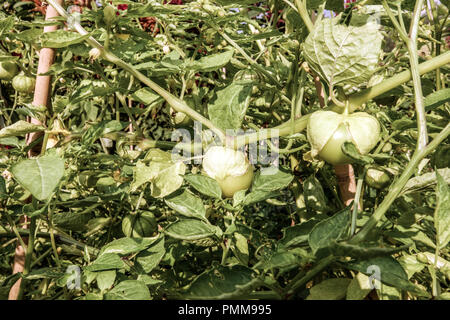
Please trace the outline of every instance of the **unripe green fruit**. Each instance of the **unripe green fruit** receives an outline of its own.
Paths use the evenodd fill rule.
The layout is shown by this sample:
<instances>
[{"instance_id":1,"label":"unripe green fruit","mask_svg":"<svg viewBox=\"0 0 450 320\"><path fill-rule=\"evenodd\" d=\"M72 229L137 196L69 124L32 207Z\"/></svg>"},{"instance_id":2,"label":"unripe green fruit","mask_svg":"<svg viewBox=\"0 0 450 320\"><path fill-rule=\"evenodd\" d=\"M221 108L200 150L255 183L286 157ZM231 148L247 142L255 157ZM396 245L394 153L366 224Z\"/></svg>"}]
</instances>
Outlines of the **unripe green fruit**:
<instances>
[{"instance_id":1,"label":"unripe green fruit","mask_svg":"<svg viewBox=\"0 0 450 320\"><path fill-rule=\"evenodd\" d=\"M385 172L384 171L372 168L368 168L365 178L365 182L370 186L377 189L381 189L385 187L389 184L390 180L390 179L389 175Z\"/></svg>"},{"instance_id":2,"label":"unripe green fruit","mask_svg":"<svg viewBox=\"0 0 450 320\"><path fill-rule=\"evenodd\" d=\"M104 20L106 24L110 26L115 22L116 18L116 12L115 8L110 5L107 5L104 9L103 14L104 12Z\"/></svg>"},{"instance_id":3,"label":"unripe green fruit","mask_svg":"<svg viewBox=\"0 0 450 320\"><path fill-rule=\"evenodd\" d=\"M130 237L138 238L139 237L149 237L153 235L157 231L158 227L157 220L151 212L145 211L138 214L130 214L124 217L122 221L122 230L125 236Z\"/></svg>"},{"instance_id":4,"label":"unripe green fruit","mask_svg":"<svg viewBox=\"0 0 450 320\"><path fill-rule=\"evenodd\" d=\"M15 90L20 93L32 93L34 90L36 81L35 78L26 76L25 74L19 74L12 79L12 85Z\"/></svg>"},{"instance_id":5,"label":"unripe green fruit","mask_svg":"<svg viewBox=\"0 0 450 320\"><path fill-rule=\"evenodd\" d=\"M18 71L17 65L15 63L7 61L3 62L0 62L0 80L10 81L17 75Z\"/></svg>"},{"instance_id":6,"label":"unripe green fruit","mask_svg":"<svg viewBox=\"0 0 450 320\"><path fill-rule=\"evenodd\" d=\"M340 114L330 111L317 111L310 116L307 126L307 131L308 139L311 145L311 154L314 158L316 156L333 165L353 163L351 159L342 152L342 144L347 141L354 143L356 147L361 154L366 154L378 143L380 135L380 126L378 120L374 117L366 113L361 112L350 114Z\"/></svg>"},{"instance_id":7,"label":"unripe green fruit","mask_svg":"<svg viewBox=\"0 0 450 320\"><path fill-rule=\"evenodd\" d=\"M229 198L233 197L234 193L238 191L248 189L252 183L253 175L253 168L243 152L228 148L219 146L210 147L203 158L203 169L207 175L216 180L221 188L223 196Z\"/></svg>"}]
</instances>

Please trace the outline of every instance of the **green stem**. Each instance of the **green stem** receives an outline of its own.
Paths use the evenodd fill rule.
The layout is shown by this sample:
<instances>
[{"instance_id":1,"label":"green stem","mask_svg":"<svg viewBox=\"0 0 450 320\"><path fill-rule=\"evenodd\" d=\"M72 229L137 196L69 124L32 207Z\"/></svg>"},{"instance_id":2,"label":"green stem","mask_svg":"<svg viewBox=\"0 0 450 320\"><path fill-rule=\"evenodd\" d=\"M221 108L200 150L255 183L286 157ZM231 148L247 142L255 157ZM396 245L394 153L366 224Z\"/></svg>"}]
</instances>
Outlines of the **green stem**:
<instances>
[{"instance_id":1,"label":"green stem","mask_svg":"<svg viewBox=\"0 0 450 320\"><path fill-rule=\"evenodd\" d=\"M287 294L290 295L294 294L299 288L303 286L315 276L333 262L335 261L335 257L331 255L321 260L314 268L309 271L303 276L300 279L296 280L296 278L286 287L287 291Z\"/></svg>"},{"instance_id":2,"label":"green stem","mask_svg":"<svg viewBox=\"0 0 450 320\"><path fill-rule=\"evenodd\" d=\"M415 153L406 167L404 171L395 183L390 187L389 192L376 210L363 227L349 242L353 244L363 241L368 235L370 231L382 218L400 193L407 182L414 172L421 160L429 154L443 141L450 135L450 124L446 124L448 125L424 148Z\"/></svg>"},{"instance_id":3,"label":"green stem","mask_svg":"<svg viewBox=\"0 0 450 320\"><path fill-rule=\"evenodd\" d=\"M358 178L356 194L355 195L354 201L352 214L351 229L350 233L352 237L353 236L355 232L356 228L356 224L358 211L363 183L365 174L366 174L367 170L368 169L364 168L363 172L361 172Z\"/></svg>"},{"instance_id":4,"label":"green stem","mask_svg":"<svg viewBox=\"0 0 450 320\"><path fill-rule=\"evenodd\" d=\"M305 1L299 0L295 0L295 4L299 13L309 32L310 32L313 30L314 26L308 13L308 12Z\"/></svg>"}]
</instances>

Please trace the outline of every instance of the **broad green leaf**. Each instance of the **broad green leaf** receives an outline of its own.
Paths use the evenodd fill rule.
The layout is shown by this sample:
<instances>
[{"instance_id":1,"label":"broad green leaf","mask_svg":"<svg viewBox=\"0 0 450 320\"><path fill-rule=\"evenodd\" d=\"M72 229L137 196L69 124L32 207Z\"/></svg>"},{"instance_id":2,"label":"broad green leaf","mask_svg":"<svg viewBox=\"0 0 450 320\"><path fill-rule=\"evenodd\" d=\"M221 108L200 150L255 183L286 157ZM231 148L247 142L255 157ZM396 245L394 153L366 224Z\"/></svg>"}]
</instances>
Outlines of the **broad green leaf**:
<instances>
[{"instance_id":1,"label":"broad green leaf","mask_svg":"<svg viewBox=\"0 0 450 320\"><path fill-rule=\"evenodd\" d=\"M148 106L159 99L160 99L160 96L155 93L149 88L145 87L138 90L132 95L132 98Z\"/></svg>"},{"instance_id":2,"label":"broad green leaf","mask_svg":"<svg viewBox=\"0 0 450 320\"><path fill-rule=\"evenodd\" d=\"M57 30L55 31L42 33L40 37L42 47L53 48L63 48L73 44L81 43L91 36L90 34L83 35L83 36L76 32L63 30Z\"/></svg>"},{"instance_id":3,"label":"broad green leaf","mask_svg":"<svg viewBox=\"0 0 450 320\"><path fill-rule=\"evenodd\" d=\"M229 50L224 52L210 55L203 57L198 60L194 61L189 67L191 69L196 70L194 71L208 72L216 70L224 66L229 62L233 55L234 51L233 50Z\"/></svg>"},{"instance_id":4,"label":"broad green leaf","mask_svg":"<svg viewBox=\"0 0 450 320\"><path fill-rule=\"evenodd\" d=\"M183 177L194 189L203 194L207 196L216 198L221 200L222 196L222 192L220 187L216 180L201 174L190 174Z\"/></svg>"},{"instance_id":5,"label":"broad green leaf","mask_svg":"<svg viewBox=\"0 0 450 320\"><path fill-rule=\"evenodd\" d=\"M341 300L346 297L347 287L348 289L351 279L343 278L334 278L332 279L327 279L314 286L310 289L310 293L306 300Z\"/></svg>"},{"instance_id":6,"label":"broad green leaf","mask_svg":"<svg viewBox=\"0 0 450 320\"><path fill-rule=\"evenodd\" d=\"M413 192L421 190L421 189L435 185L437 182L436 172L431 172L409 179L405 185L400 195L404 195ZM443 168L437 170L439 174L447 184L450 184L450 168Z\"/></svg>"},{"instance_id":7,"label":"broad green leaf","mask_svg":"<svg viewBox=\"0 0 450 320\"><path fill-rule=\"evenodd\" d=\"M73 231L82 231L86 229L89 221L94 218L94 214L93 209L100 205L98 204L94 204L82 211L69 210L56 213L53 216L53 223L60 228Z\"/></svg>"},{"instance_id":8,"label":"broad green leaf","mask_svg":"<svg viewBox=\"0 0 450 320\"><path fill-rule=\"evenodd\" d=\"M171 237L182 240L186 240L188 241L193 240L197 240L207 238L215 235L217 231L213 226L209 225L202 221L195 219L181 219L171 224L165 229L164 233Z\"/></svg>"},{"instance_id":9,"label":"broad green leaf","mask_svg":"<svg viewBox=\"0 0 450 320\"><path fill-rule=\"evenodd\" d=\"M259 171L256 175L252 183L252 190L265 191L274 191L285 188L290 184L294 177L293 175L286 171L282 170L277 170L275 174L263 174Z\"/></svg>"},{"instance_id":10,"label":"broad green leaf","mask_svg":"<svg viewBox=\"0 0 450 320\"><path fill-rule=\"evenodd\" d=\"M104 270L106 271L102 271L98 272L96 279L98 287L101 291L108 289L113 285L116 278L116 270Z\"/></svg>"},{"instance_id":11,"label":"broad green leaf","mask_svg":"<svg viewBox=\"0 0 450 320\"><path fill-rule=\"evenodd\" d=\"M425 266L426 265L422 263L417 260L416 255L403 255L397 260L401 265L407 274L408 279L410 279L414 274L423 270Z\"/></svg>"},{"instance_id":12,"label":"broad green leaf","mask_svg":"<svg viewBox=\"0 0 450 320\"><path fill-rule=\"evenodd\" d=\"M374 23L368 23L360 27L350 26L343 24L339 24L340 17L329 19L323 19L319 22L315 24L314 30L308 35L303 47L305 58L312 69L331 85L353 85L358 86L368 81L377 68L381 49L382 36L378 29L378 25Z\"/></svg>"},{"instance_id":13,"label":"broad green leaf","mask_svg":"<svg viewBox=\"0 0 450 320\"><path fill-rule=\"evenodd\" d=\"M248 205L266 200L270 198L274 198L280 196L281 194L280 192L276 191L265 191L257 189L256 189L254 190L253 190L245 196L243 203L244 205Z\"/></svg>"},{"instance_id":14,"label":"broad green leaf","mask_svg":"<svg viewBox=\"0 0 450 320\"><path fill-rule=\"evenodd\" d=\"M138 161L134 170L133 181L130 187L131 191L135 191L142 185L148 182L151 184L151 196L158 198L162 198L174 192L181 187L183 180L183 176L187 167L182 161L174 162L171 159L171 154L168 152L162 152L160 149L160 152L151 156L151 160L148 166L142 161ZM147 154L146 159L149 157Z\"/></svg>"},{"instance_id":15,"label":"broad green leaf","mask_svg":"<svg viewBox=\"0 0 450 320\"><path fill-rule=\"evenodd\" d=\"M165 201L168 206L173 209L180 214L189 218L196 218L202 220L206 219L206 212L205 208L201 199L195 196L188 191L184 190L184 191L175 195L166 198Z\"/></svg>"},{"instance_id":16,"label":"broad green leaf","mask_svg":"<svg viewBox=\"0 0 450 320\"><path fill-rule=\"evenodd\" d=\"M450 88L447 88L434 92L424 98L425 109L427 112L433 110L446 103L450 101Z\"/></svg>"},{"instance_id":17,"label":"broad green leaf","mask_svg":"<svg viewBox=\"0 0 450 320\"><path fill-rule=\"evenodd\" d=\"M346 300L362 300L373 290L373 286L370 281L370 278L364 274L360 272L358 272L354 278L353 278L348 286L346 294Z\"/></svg>"},{"instance_id":18,"label":"broad green leaf","mask_svg":"<svg viewBox=\"0 0 450 320\"><path fill-rule=\"evenodd\" d=\"M231 129L240 129L249 104L252 90L252 85L246 85L233 83L226 87L216 92L216 98L208 104L208 114L210 119L215 125L224 130Z\"/></svg>"},{"instance_id":19,"label":"broad green leaf","mask_svg":"<svg viewBox=\"0 0 450 320\"><path fill-rule=\"evenodd\" d=\"M300 262L300 258L293 253L284 249L280 249L270 254L262 256L264 257L253 267L257 269L270 270L276 268L291 268L297 266Z\"/></svg>"},{"instance_id":20,"label":"broad green leaf","mask_svg":"<svg viewBox=\"0 0 450 320\"><path fill-rule=\"evenodd\" d=\"M437 204L434 216L434 222L437 233L436 237L440 243L435 244L442 249L446 247L450 240L450 188L447 183L437 170L436 174L437 180L437 188L436 192L437 196Z\"/></svg>"},{"instance_id":21,"label":"broad green leaf","mask_svg":"<svg viewBox=\"0 0 450 320\"><path fill-rule=\"evenodd\" d=\"M106 120L95 124L88 128L83 134L81 139L82 143L89 145L93 143L98 139L104 135L108 133L120 131L126 127L129 123L121 123L120 121L114 120L110 121Z\"/></svg>"},{"instance_id":22,"label":"broad green leaf","mask_svg":"<svg viewBox=\"0 0 450 320\"><path fill-rule=\"evenodd\" d=\"M337 213L331 217L320 222L315 225L310 233L308 241L313 253L317 252L318 249L327 247L331 245L336 241L340 239L344 235L345 235L350 223L351 213L349 207L348 207Z\"/></svg>"},{"instance_id":23,"label":"broad green leaf","mask_svg":"<svg viewBox=\"0 0 450 320\"><path fill-rule=\"evenodd\" d=\"M112 253L107 253L99 256L93 263L83 269L86 271L91 271L89 272L98 271L103 271L108 270L121 269L125 267L126 266L124 262L120 257L118 254Z\"/></svg>"},{"instance_id":24,"label":"broad green leaf","mask_svg":"<svg viewBox=\"0 0 450 320\"><path fill-rule=\"evenodd\" d=\"M304 180L303 187L303 194L305 202L307 209L315 213L326 213L329 211L329 207L327 205L327 200L321 184L317 178L313 175Z\"/></svg>"},{"instance_id":25,"label":"broad green leaf","mask_svg":"<svg viewBox=\"0 0 450 320\"><path fill-rule=\"evenodd\" d=\"M430 295L409 281L406 273L400 264L400 263L391 257L377 257L372 259L350 262L345 264L347 268L364 273L365 274L390 286L405 290L418 295L427 297Z\"/></svg>"},{"instance_id":26,"label":"broad green leaf","mask_svg":"<svg viewBox=\"0 0 450 320\"><path fill-rule=\"evenodd\" d=\"M64 175L64 160L52 153L36 158L27 160L23 160L16 164L10 169L15 179L37 199L42 201L48 199L52 194Z\"/></svg>"},{"instance_id":27,"label":"broad green leaf","mask_svg":"<svg viewBox=\"0 0 450 320\"><path fill-rule=\"evenodd\" d=\"M234 236L233 246L232 244L231 249L234 254L237 258L241 264L247 266L249 261L248 239L241 234L236 232L232 235Z\"/></svg>"},{"instance_id":28,"label":"broad green leaf","mask_svg":"<svg viewBox=\"0 0 450 320\"><path fill-rule=\"evenodd\" d=\"M139 252L144 250L150 246L156 241L158 240L158 237L146 238L132 238L127 237L114 240L109 243L102 248L99 254L99 256L107 254L115 254L123 256L133 253Z\"/></svg>"},{"instance_id":29,"label":"broad green leaf","mask_svg":"<svg viewBox=\"0 0 450 320\"><path fill-rule=\"evenodd\" d=\"M45 129L43 126L30 123L26 121L20 120L13 124L0 130L0 138L4 138L16 136L22 136L29 133L41 131L44 131Z\"/></svg>"},{"instance_id":30,"label":"broad green leaf","mask_svg":"<svg viewBox=\"0 0 450 320\"><path fill-rule=\"evenodd\" d=\"M145 273L149 273L158 265L165 254L166 253L164 245L164 237L162 237L155 242L148 248L140 252L136 257L136 262L142 269Z\"/></svg>"},{"instance_id":31,"label":"broad green leaf","mask_svg":"<svg viewBox=\"0 0 450 320\"><path fill-rule=\"evenodd\" d=\"M0 21L0 37L4 35L2 34L10 34L10 30L13 28L14 24L14 16L12 15L6 18L1 17L3 18Z\"/></svg>"},{"instance_id":32,"label":"broad green leaf","mask_svg":"<svg viewBox=\"0 0 450 320\"><path fill-rule=\"evenodd\" d=\"M148 288L144 282L136 280L126 280L121 282L106 294L105 295L105 300L150 300L151 296Z\"/></svg>"},{"instance_id":33,"label":"broad green leaf","mask_svg":"<svg viewBox=\"0 0 450 320\"><path fill-rule=\"evenodd\" d=\"M311 219L301 223L294 226L286 227L288 228L283 229L283 238L279 240L279 243L285 247L294 247L302 245L307 243L309 235L312 229L320 220L316 219Z\"/></svg>"},{"instance_id":34,"label":"broad green leaf","mask_svg":"<svg viewBox=\"0 0 450 320\"><path fill-rule=\"evenodd\" d=\"M151 182L151 195L156 198L162 198L172 193L181 187L183 180L183 176L186 169L186 165L182 162L169 163L165 163L151 162L149 167L153 170L157 171L157 175Z\"/></svg>"},{"instance_id":35,"label":"broad green leaf","mask_svg":"<svg viewBox=\"0 0 450 320\"><path fill-rule=\"evenodd\" d=\"M184 295L184 298L189 299L229 299L233 297L237 298L242 297L247 293L251 291L260 284L259 280L254 278L255 274L252 270L246 267L238 265L230 267L220 266L204 272L197 277L192 283Z\"/></svg>"}]
</instances>

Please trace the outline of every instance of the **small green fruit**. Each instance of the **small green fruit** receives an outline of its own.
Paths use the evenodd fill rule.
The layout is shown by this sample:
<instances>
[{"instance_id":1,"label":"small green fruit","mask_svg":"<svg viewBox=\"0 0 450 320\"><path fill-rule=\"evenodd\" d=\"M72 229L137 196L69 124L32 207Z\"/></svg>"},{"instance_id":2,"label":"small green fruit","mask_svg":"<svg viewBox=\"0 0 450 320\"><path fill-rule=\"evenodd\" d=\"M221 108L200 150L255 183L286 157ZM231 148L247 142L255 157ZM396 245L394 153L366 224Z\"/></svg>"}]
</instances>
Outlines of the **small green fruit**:
<instances>
[{"instance_id":1,"label":"small green fruit","mask_svg":"<svg viewBox=\"0 0 450 320\"><path fill-rule=\"evenodd\" d=\"M361 154L366 154L378 143L380 135L380 126L378 121L375 117L363 112L359 112L351 114L340 114L330 111L317 111L310 116L307 126L307 135L312 148L311 153L313 157L317 156L327 162L334 165L352 163L352 160L343 153L341 148L344 142L348 141L353 142Z\"/></svg>"},{"instance_id":2,"label":"small green fruit","mask_svg":"<svg viewBox=\"0 0 450 320\"><path fill-rule=\"evenodd\" d=\"M157 221L155 217L152 212L146 211L142 211L138 214L130 214L124 217L122 221L122 230L125 236L137 238L142 237L149 237L153 235L157 231L158 227Z\"/></svg>"},{"instance_id":3,"label":"small green fruit","mask_svg":"<svg viewBox=\"0 0 450 320\"><path fill-rule=\"evenodd\" d=\"M24 75L26 74L21 73L13 78L12 81L12 85L15 90L20 93L31 93L34 91L36 82L35 78Z\"/></svg>"}]
</instances>

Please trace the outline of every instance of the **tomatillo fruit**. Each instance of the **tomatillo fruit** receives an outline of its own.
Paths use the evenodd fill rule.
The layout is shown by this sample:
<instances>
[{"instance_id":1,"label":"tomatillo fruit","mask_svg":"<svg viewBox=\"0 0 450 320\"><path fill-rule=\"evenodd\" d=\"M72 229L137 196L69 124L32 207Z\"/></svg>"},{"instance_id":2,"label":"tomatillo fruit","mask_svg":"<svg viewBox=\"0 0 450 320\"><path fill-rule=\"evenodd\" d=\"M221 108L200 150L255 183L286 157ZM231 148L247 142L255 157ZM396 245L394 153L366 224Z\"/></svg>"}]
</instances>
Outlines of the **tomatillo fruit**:
<instances>
[{"instance_id":1,"label":"tomatillo fruit","mask_svg":"<svg viewBox=\"0 0 450 320\"><path fill-rule=\"evenodd\" d=\"M310 116L307 126L307 133L308 139L311 145L311 154L314 158L317 156L321 159L333 165L344 164L349 164L354 161L343 153L341 148L344 142L349 141L353 143L361 154L366 154L378 143L380 136L380 124L376 118L364 112L359 112L351 114L341 114L331 111L317 111Z\"/></svg>"},{"instance_id":2,"label":"tomatillo fruit","mask_svg":"<svg viewBox=\"0 0 450 320\"><path fill-rule=\"evenodd\" d=\"M244 153L233 149L220 146L213 146L206 151L203 160L203 169L208 176L216 180L221 188L224 197L231 198L238 191L248 189L252 183L253 175L253 168Z\"/></svg>"},{"instance_id":3,"label":"tomatillo fruit","mask_svg":"<svg viewBox=\"0 0 450 320\"><path fill-rule=\"evenodd\" d=\"M25 75L26 74L21 73L13 78L12 81L12 85L15 90L20 93L32 93L34 90L36 81L34 77L30 77Z\"/></svg>"},{"instance_id":4,"label":"tomatillo fruit","mask_svg":"<svg viewBox=\"0 0 450 320\"><path fill-rule=\"evenodd\" d=\"M154 232L156 232L158 228L158 224L156 219L152 212L147 211L143 211L138 214L130 214L124 217L122 221L122 230L125 236L130 237L147 237L152 236Z\"/></svg>"},{"instance_id":5,"label":"tomatillo fruit","mask_svg":"<svg viewBox=\"0 0 450 320\"><path fill-rule=\"evenodd\" d=\"M380 170L373 168L369 168L366 173L365 180L366 183L370 186L377 189L381 189L388 185L390 181L390 178L388 174L382 170Z\"/></svg>"}]
</instances>

